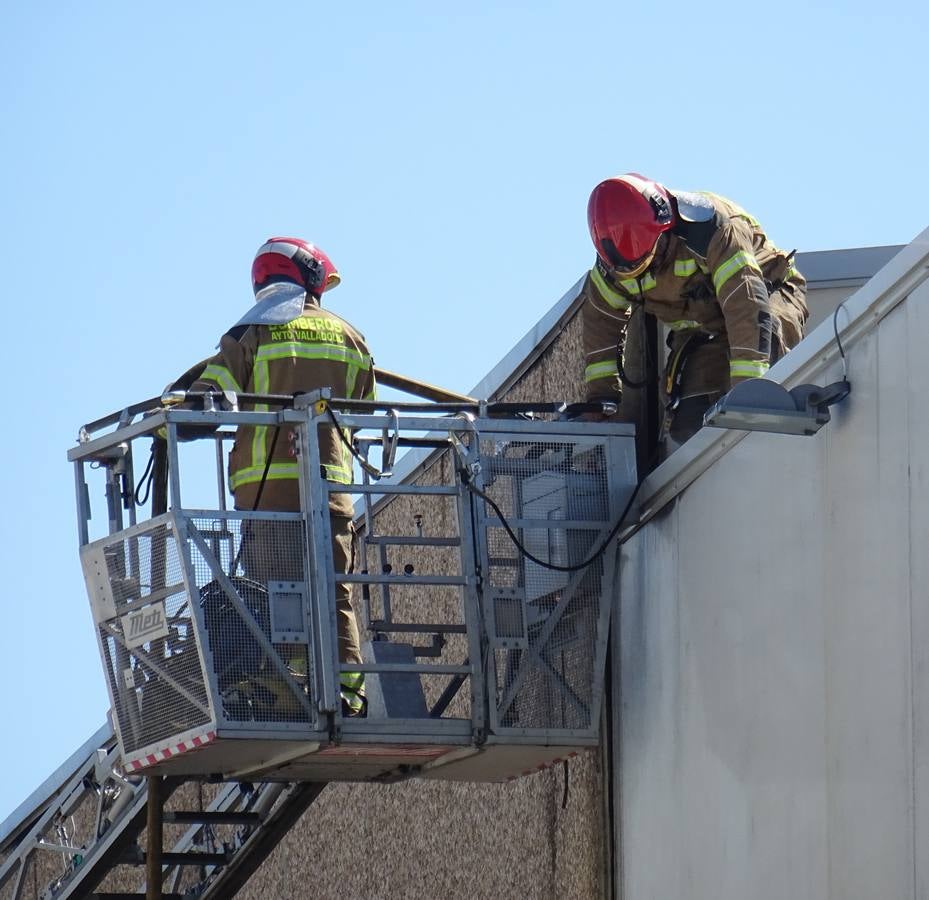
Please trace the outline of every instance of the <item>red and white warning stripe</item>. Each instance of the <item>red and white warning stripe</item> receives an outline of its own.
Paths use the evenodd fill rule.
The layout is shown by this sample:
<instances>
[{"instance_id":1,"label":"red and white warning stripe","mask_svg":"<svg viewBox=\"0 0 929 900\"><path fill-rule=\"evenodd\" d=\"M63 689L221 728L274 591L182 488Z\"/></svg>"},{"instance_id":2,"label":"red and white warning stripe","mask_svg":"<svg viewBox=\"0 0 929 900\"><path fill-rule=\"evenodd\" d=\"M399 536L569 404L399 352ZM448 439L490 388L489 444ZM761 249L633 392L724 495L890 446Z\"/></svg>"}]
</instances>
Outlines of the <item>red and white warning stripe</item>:
<instances>
[{"instance_id":1,"label":"red and white warning stripe","mask_svg":"<svg viewBox=\"0 0 929 900\"><path fill-rule=\"evenodd\" d=\"M211 730L190 736L184 740L161 748L157 748L152 752L145 753L141 756L133 758L126 758L124 765L127 770L136 771L172 758L181 754L201 748L213 742L216 737L216 732Z\"/></svg>"}]
</instances>

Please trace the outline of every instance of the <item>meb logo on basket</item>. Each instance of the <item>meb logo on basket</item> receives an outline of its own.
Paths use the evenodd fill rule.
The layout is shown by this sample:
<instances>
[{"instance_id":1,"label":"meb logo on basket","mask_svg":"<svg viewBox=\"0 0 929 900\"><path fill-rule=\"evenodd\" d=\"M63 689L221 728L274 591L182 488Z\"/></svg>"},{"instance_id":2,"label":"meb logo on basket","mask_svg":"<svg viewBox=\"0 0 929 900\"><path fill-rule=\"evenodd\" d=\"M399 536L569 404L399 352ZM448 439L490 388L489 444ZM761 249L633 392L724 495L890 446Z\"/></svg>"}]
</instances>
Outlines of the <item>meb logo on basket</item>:
<instances>
[{"instance_id":1,"label":"meb logo on basket","mask_svg":"<svg viewBox=\"0 0 929 900\"><path fill-rule=\"evenodd\" d=\"M124 641L127 648L135 648L154 639L166 637L169 631L165 613L164 602L160 601L149 606L141 608L121 617Z\"/></svg>"}]
</instances>

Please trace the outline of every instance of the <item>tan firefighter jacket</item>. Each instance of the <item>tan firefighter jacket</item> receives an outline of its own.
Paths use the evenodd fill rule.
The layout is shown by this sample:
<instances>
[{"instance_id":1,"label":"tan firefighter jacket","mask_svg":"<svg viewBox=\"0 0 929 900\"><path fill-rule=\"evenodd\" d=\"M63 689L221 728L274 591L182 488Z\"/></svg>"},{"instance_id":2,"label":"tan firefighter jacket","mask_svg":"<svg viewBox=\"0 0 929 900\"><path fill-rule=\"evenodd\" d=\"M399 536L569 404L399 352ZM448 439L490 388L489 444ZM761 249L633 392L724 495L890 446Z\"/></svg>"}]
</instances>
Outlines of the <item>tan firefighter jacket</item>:
<instances>
[{"instance_id":1,"label":"tan firefighter jacket","mask_svg":"<svg viewBox=\"0 0 929 900\"><path fill-rule=\"evenodd\" d=\"M805 280L792 264L789 255L773 245L754 218L732 202L714 194L674 192L680 221L660 238L654 261L641 276L620 280L598 259L582 288L586 297L582 311L588 399L617 397L622 391L618 368L630 314L639 305L675 332L699 331L728 339L731 383L765 374L771 362L772 343L783 352L798 343L808 314L805 299Z\"/></svg>"},{"instance_id":2,"label":"tan firefighter jacket","mask_svg":"<svg viewBox=\"0 0 929 900\"><path fill-rule=\"evenodd\" d=\"M229 390L241 393L290 394L328 387L336 398L373 399L375 391L373 362L362 335L338 315L323 309L310 296L300 317L281 325L246 325L234 329L222 337L219 352L207 361L201 376L190 386L190 391ZM253 509L273 443L273 453L258 508L281 510L299 510L298 471L293 434L289 428L281 428L275 441L275 428L264 426L239 426L229 460L229 479L238 509ZM351 453L332 426L319 426L320 454L326 479L340 483L352 482ZM352 505L348 494L330 494L331 512L351 516ZM242 404L242 409L267 410L266 404Z\"/></svg>"}]
</instances>

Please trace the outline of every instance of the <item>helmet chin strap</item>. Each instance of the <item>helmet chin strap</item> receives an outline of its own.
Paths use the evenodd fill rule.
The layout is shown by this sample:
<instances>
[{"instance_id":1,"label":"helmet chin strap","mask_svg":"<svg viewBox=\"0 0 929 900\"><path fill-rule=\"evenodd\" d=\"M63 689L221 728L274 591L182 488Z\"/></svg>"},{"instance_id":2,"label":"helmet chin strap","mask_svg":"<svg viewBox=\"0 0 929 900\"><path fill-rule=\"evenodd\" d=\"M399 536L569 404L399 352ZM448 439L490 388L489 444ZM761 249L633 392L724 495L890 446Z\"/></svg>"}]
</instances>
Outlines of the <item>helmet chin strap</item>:
<instances>
[{"instance_id":1,"label":"helmet chin strap","mask_svg":"<svg viewBox=\"0 0 929 900\"><path fill-rule=\"evenodd\" d=\"M614 270L624 278L635 278L642 274L653 262L655 255L655 247L633 268L629 269L618 268Z\"/></svg>"}]
</instances>

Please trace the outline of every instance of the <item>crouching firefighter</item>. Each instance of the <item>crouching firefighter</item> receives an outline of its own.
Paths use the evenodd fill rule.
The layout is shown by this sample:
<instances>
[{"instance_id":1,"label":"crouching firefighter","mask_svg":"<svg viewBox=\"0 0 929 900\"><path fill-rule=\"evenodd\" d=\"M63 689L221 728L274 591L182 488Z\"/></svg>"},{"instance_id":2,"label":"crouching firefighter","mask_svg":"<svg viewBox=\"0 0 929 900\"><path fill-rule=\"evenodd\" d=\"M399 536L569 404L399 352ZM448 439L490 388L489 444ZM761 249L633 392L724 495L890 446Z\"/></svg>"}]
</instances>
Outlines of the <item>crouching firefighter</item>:
<instances>
[{"instance_id":1,"label":"crouching firefighter","mask_svg":"<svg viewBox=\"0 0 929 900\"><path fill-rule=\"evenodd\" d=\"M731 201L711 193L674 191L634 173L608 179L594 188L588 203L588 225L598 257L584 285L583 330L588 400L619 400L624 384L640 389L645 346L641 325L642 312L652 314L667 327L669 352L661 387L665 413L663 432L680 444L701 428L704 412L734 385L748 378L762 377L771 365L801 340L808 313L805 300L806 282L793 264L793 252L785 253L772 243L757 220Z\"/></svg>"},{"instance_id":2,"label":"crouching firefighter","mask_svg":"<svg viewBox=\"0 0 929 900\"><path fill-rule=\"evenodd\" d=\"M259 247L251 269L255 304L221 339L218 353L209 359L189 386L190 391L233 391L237 393L296 394L329 387L335 397L372 400L375 391L374 364L362 334L341 317L320 307L322 293L340 284L340 276L327 254L312 244L297 238L275 237ZM300 511L298 472L293 433L288 429L241 425L237 430L229 459L229 482L237 510ZM304 579L303 542L296 530L283 536L280 526L294 524L252 520L243 523L241 563L247 577L260 581ZM352 571L354 550L351 499L347 493L329 493L334 567L339 573ZM352 483L351 453L332 426L320 426L319 437L323 474L329 482ZM340 583L336 585L339 659L343 663L361 663L358 628L350 600L350 586ZM365 715L364 674L344 671L341 675L342 712L350 716ZM242 403L241 409L263 409L267 406Z\"/></svg>"}]
</instances>

